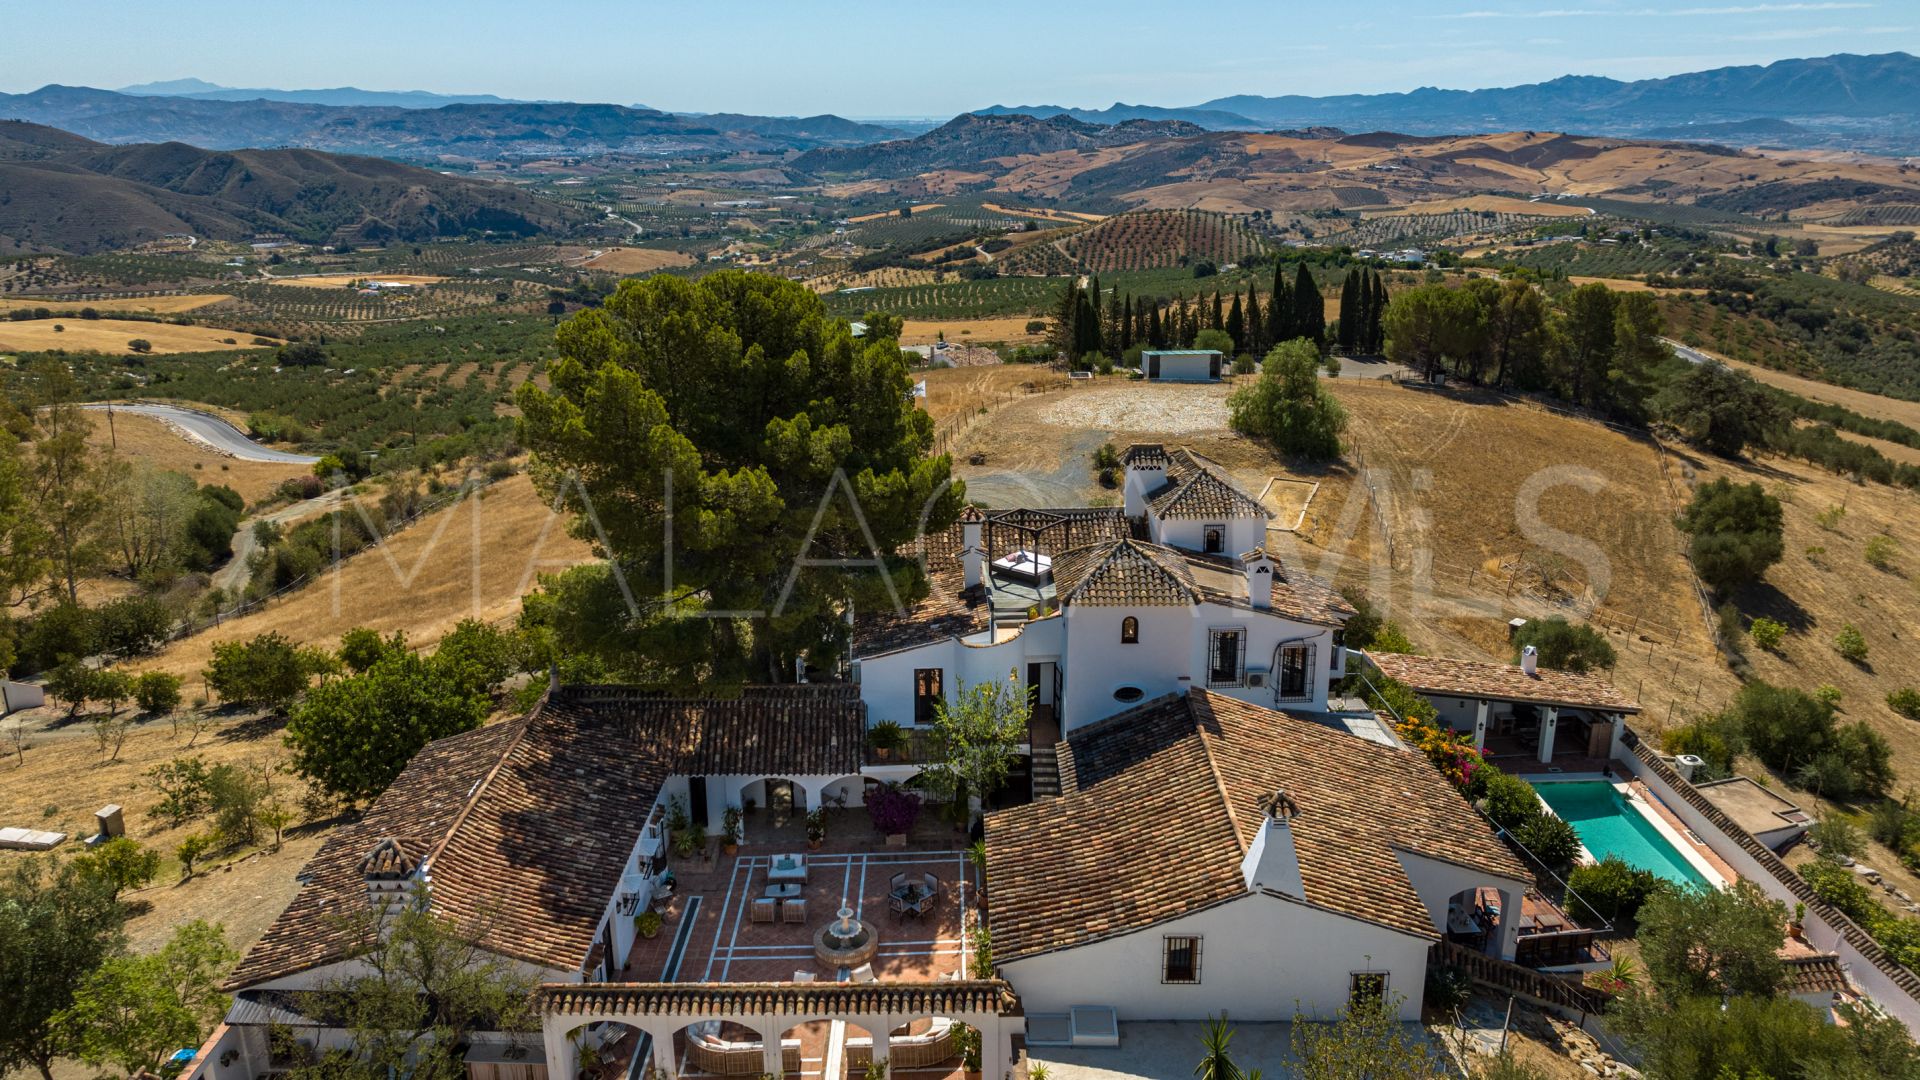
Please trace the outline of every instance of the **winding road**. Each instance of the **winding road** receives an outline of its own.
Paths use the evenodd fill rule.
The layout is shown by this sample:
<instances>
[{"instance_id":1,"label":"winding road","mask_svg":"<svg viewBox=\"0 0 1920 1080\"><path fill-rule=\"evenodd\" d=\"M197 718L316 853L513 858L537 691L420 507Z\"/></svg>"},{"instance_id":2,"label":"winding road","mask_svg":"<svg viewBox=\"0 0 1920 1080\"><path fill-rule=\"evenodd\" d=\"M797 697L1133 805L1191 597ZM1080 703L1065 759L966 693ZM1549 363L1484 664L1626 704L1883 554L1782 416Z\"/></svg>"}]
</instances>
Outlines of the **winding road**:
<instances>
[{"instance_id":1,"label":"winding road","mask_svg":"<svg viewBox=\"0 0 1920 1080\"><path fill-rule=\"evenodd\" d=\"M212 414L177 406L145 403L102 403L83 406L95 410L117 409L121 411L155 417L172 426L188 437L239 460L258 462L311 465L321 460L316 456L304 455L267 448L253 441L230 423Z\"/></svg>"}]
</instances>

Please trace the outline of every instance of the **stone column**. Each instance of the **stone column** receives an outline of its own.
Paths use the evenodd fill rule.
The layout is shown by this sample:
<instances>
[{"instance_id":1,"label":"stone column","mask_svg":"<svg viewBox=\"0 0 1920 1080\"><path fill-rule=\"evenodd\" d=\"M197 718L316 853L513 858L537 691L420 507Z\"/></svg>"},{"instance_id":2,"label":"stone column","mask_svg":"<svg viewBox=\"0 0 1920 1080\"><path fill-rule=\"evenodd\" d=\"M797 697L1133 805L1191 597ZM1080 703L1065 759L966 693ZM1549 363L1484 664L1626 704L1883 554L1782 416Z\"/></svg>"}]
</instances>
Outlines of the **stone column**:
<instances>
[{"instance_id":1,"label":"stone column","mask_svg":"<svg viewBox=\"0 0 1920 1080\"><path fill-rule=\"evenodd\" d=\"M648 1034L653 1067L658 1068L669 1078L677 1078L681 1072L681 1064L677 1058L674 1039L677 1029L671 1026L642 1026L641 1030ZM550 1076L548 1080L562 1080L562 1078Z\"/></svg>"},{"instance_id":2,"label":"stone column","mask_svg":"<svg viewBox=\"0 0 1920 1080\"><path fill-rule=\"evenodd\" d=\"M1476 751L1484 751L1489 722L1490 702L1483 699L1478 701L1473 731L1473 744Z\"/></svg>"},{"instance_id":3,"label":"stone column","mask_svg":"<svg viewBox=\"0 0 1920 1080\"><path fill-rule=\"evenodd\" d=\"M773 1030L761 1029L763 1045L763 1073L776 1077L783 1077L785 1073L780 1044L780 1034L776 1024L772 1025Z\"/></svg>"},{"instance_id":4,"label":"stone column","mask_svg":"<svg viewBox=\"0 0 1920 1080\"><path fill-rule=\"evenodd\" d=\"M1541 722L1538 749L1538 762L1545 764L1552 760L1559 708L1550 706L1544 709Z\"/></svg>"},{"instance_id":5,"label":"stone column","mask_svg":"<svg viewBox=\"0 0 1920 1080\"><path fill-rule=\"evenodd\" d=\"M1513 961L1516 957L1520 918L1522 913L1523 890L1502 889L1498 892L1501 900L1501 915L1496 924L1496 934L1489 935L1490 941L1497 944L1496 956L1502 960Z\"/></svg>"}]
</instances>

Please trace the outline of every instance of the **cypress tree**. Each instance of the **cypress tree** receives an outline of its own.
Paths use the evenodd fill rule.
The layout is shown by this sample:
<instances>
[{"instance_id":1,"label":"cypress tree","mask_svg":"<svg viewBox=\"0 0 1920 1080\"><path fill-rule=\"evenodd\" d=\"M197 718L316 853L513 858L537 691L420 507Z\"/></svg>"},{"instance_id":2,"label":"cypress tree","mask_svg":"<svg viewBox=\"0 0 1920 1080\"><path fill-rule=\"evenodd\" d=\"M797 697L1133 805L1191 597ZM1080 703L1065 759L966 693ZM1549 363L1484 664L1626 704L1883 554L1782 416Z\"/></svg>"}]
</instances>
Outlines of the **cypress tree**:
<instances>
[{"instance_id":1,"label":"cypress tree","mask_svg":"<svg viewBox=\"0 0 1920 1080\"><path fill-rule=\"evenodd\" d=\"M1377 270L1372 273L1372 294L1369 306L1368 339L1368 351L1372 354L1384 353L1384 312L1388 305L1389 299L1383 276Z\"/></svg>"},{"instance_id":2,"label":"cypress tree","mask_svg":"<svg viewBox=\"0 0 1920 1080\"><path fill-rule=\"evenodd\" d=\"M1257 358L1264 355L1265 348L1264 335L1266 330L1254 285L1250 281L1246 302L1246 313L1244 323L1248 339L1245 350Z\"/></svg>"},{"instance_id":3,"label":"cypress tree","mask_svg":"<svg viewBox=\"0 0 1920 1080\"><path fill-rule=\"evenodd\" d=\"M1269 347L1281 344L1294 338L1292 288L1287 282L1283 264L1275 263L1273 288L1268 310L1268 325L1267 342Z\"/></svg>"},{"instance_id":4,"label":"cypress tree","mask_svg":"<svg viewBox=\"0 0 1920 1080\"><path fill-rule=\"evenodd\" d=\"M1360 323L1364 319L1365 297L1361 295L1362 284L1358 268L1349 267L1342 284L1338 312L1339 323L1337 336L1340 350L1348 355L1354 353L1360 334Z\"/></svg>"},{"instance_id":5,"label":"cypress tree","mask_svg":"<svg viewBox=\"0 0 1920 1080\"><path fill-rule=\"evenodd\" d=\"M1096 334L1100 326L1102 296L1099 281L1096 275L1091 277L1087 293L1090 303L1090 309Z\"/></svg>"},{"instance_id":6,"label":"cypress tree","mask_svg":"<svg viewBox=\"0 0 1920 1080\"><path fill-rule=\"evenodd\" d=\"M1148 310L1147 319L1146 339L1150 347L1156 349L1163 347L1164 339L1161 326L1160 309L1159 304L1153 304Z\"/></svg>"},{"instance_id":7,"label":"cypress tree","mask_svg":"<svg viewBox=\"0 0 1920 1080\"><path fill-rule=\"evenodd\" d=\"M1323 299L1305 263L1299 266L1294 289L1294 336L1306 338L1315 343L1316 347L1323 342L1325 325Z\"/></svg>"},{"instance_id":8,"label":"cypress tree","mask_svg":"<svg viewBox=\"0 0 1920 1080\"><path fill-rule=\"evenodd\" d=\"M1236 292L1225 320L1224 330L1233 340L1236 354L1247 351L1244 318L1241 299Z\"/></svg>"},{"instance_id":9,"label":"cypress tree","mask_svg":"<svg viewBox=\"0 0 1920 1080\"><path fill-rule=\"evenodd\" d=\"M1134 339L1134 307L1129 293L1124 300L1120 328L1119 350L1123 355L1132 346Z\"/></svg>"},{"instance_id":10,"label":"cypress tree","mask_svg":"<svg viewBox=\"0 0 1920 1080\"><path fill-rule=\"evenodd\" d=\"M1208 325L1210 329L1224 329L1224 316L1221 295L1217 289L1213 295L1211 313L1211 319Z\"/></svg>"},{"instance_id":11,"label":"cypress tree","mask_svg":"<svg viewBox=\"0 0 1920 1080\"><path fill-rule=\"evenodd\" d=\"M1050 343L1057 354L1064 354L1071 360L1077 359L1079 354L1075 351L1081 339L1079 324L1082 307L1082 303L1077 279L1071 279L1062 291L1054 312L1053 324L1050 335Z\"/></svg>"}]
</instances>

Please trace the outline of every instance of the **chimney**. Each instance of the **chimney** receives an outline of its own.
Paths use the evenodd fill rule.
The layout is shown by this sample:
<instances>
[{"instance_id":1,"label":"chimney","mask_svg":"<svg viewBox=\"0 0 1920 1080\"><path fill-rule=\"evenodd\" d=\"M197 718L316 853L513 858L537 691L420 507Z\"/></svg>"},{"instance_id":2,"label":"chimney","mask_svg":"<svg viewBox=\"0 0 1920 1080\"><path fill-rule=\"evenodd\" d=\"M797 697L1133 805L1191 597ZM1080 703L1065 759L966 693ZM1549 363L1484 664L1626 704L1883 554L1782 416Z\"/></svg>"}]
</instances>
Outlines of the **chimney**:
<instances>
[{"instance_id":1,"label":"chimney","mask_svg":"<svg viewBox=\"0 0 1920 1080\"><path fill-rule=\"evenodd\" d=\"M416 883L416 871L421 870L421 865L397 838L387 837L380 840L361 862L360 869L369 905L383 914L406 903Z\"/></svg>"},{"instance_id":2,"label":"chimney","mask_svg":"<svg viewBox=\"0 0 1920 1080\"><path fill-rule=\"evenodd\" d=\"M1256 548L1240 556L1245 578L1247 600L1253 608L1263 610L1271 608L1272 590L1275 579L1275 564L1262 548Z\"/></svg>"},{"instance_id":3,"label":"chimney","mask_svg":"<svg viewBox=\"0 0 1920 1080\"><path fill-rule=\"evenodd\" d=\"M1269 890L1304 900L1304 888L1291 826L1300 813L1298 806L1282 788L1258 801L1264 819L1243 861L1243 877L1249 890Z\"/></svg>"},{"instance_id":4,"label":"chimney","mask_svg":"<svg viewBox=\"0 0 1920 1080\"><path fill-rule=\"evenodd\" d=\"M967 506L961 513L962 533L962 543L961 558L965 588L969 590L978 588L984 583L986 556L982 535L985 516L977 507Z\"/></svg>"},{"instance_id":5,"label":"chimney","mask_svg":"<svg viewBox=\"0 0 1920 1080\"><path fill-rule=\"evenodd\" d=\"M1136 518L1146 515L1148 494L1161 488L1165 482L1166 452L1161 444L1132 444L1122 455L1123 512L1127 517Z\"/></svg>"},{"instance_id":6,"label":"chimney","mask_svg":"<svg viewBox=\"0 0 1920 1080\"><path fill-rule=\"evenodd\" d=\"M1523 647L1521 655L1521 667L1524 674L1531 677L1537 675L1537 648L1531 644Z\"/></svg>"}]
</instances>

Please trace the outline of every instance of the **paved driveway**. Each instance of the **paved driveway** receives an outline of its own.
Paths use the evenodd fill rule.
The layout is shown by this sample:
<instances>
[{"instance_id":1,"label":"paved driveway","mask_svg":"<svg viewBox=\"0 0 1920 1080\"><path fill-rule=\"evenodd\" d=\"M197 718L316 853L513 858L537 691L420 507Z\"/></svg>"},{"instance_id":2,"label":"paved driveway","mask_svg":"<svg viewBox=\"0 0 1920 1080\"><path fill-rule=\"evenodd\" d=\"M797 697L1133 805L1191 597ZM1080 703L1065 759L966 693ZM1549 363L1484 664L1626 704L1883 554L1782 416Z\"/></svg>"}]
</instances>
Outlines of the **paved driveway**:
<instances>
[{"instance_id":1,"label":"paved driveway","mask_svg":"<svg viewBox=\"0 0 1920 1080\"><path fill-rule=\"evenodd\" d=\"M240 460L292 464L313 464L319 460L318 456L302 455L271 449L254 442L234 426L211 414L177 406L141 403L115 403L111 407L120 411L152 416L175 426L192 438ZM84 406L90 409L103 410L110 407L104 403Z\"/></svg>"}]
</instances>

